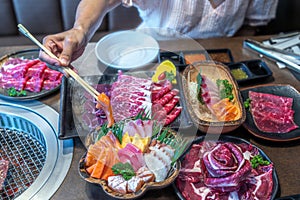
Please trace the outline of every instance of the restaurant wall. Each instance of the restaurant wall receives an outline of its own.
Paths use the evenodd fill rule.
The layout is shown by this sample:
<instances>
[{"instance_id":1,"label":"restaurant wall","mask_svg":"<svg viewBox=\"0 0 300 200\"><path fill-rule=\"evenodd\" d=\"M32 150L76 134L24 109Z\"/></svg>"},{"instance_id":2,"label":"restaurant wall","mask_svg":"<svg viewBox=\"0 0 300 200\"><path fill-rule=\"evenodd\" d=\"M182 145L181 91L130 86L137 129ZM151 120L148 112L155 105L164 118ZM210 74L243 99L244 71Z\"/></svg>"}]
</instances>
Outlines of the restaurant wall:
<instances>
[{"instance_id":1,"label":"restaurant wall","mask_svg":"<svg viewBox=\"0 0 300 200\"><path fill-rule=\"evenodd\" d=\"M77 6L80 0L0 0L0 17L1 21L0 26L0 46L19 45L25 45L33 43L19 33L17 28L17 24L21 23L33 34L40 40L46 35L63 31L68 29L73 26ZM105 34L112 31L123 29L130 29L135 27L139 24L140 20L137 10L133 8L128 9L120 6L106 15L101 25L93 38L93 42L97 40Z\"/></svg>"},{"instance_id":2,"label":"restaurant wall","mask_svg":"<svg viewBox=\"0 0 300 200\"><path fill-rule=\"evenodd\" d=\"M299 21L300 17L300 1L298 0L279 0L276 14L276 18L270 22L267 26L261 27L259 29L257 33L257 35L277 34L281 32L287 32L300 31L300 25Z\"/></svg>"}]
</instances>

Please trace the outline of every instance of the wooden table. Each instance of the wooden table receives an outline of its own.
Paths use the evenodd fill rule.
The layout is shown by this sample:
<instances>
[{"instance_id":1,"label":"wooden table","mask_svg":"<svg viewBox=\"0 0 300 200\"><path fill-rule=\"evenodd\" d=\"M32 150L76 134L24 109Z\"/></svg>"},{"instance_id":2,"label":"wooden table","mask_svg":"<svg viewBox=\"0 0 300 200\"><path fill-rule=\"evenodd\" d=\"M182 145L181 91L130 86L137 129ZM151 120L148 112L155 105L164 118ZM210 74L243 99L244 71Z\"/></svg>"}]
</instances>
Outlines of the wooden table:
<instances>
[{"instance_id":1,"label":"wooden table","mask_svg":"<svg viewBox=\"0 0 300 200\"><path fill-rule=\"evenodd\" d=\"M277 196L286 196L300 193L300 141L275 143L259 139L253 136L242 127L229 134L230 135L241 137L256 145L266 153L274 163L279 178L280 190ZM231 50L235 62L253 59L263 59L273 72L273 79L270 83L283 84L290 84L300 91L300 85L298 80L293 76L289 70L285 69L279 69L274 62L264 58L260 58L257 54L243 48L243 41L246 37L235 37L233 38L225 38L198 40L160 41L160 47L162 51L174 51L207 49L214 49L227 48ZM87 183L80 178L78 171L78 163L80 158L86 150L79 138L74 138L74 155L71 167L67 176L62 185L52 198L57 200L66 199L110 199L102 191L100 187ZM91 74L101 74L105 67L99 63L96 58L93 49L96 43L90 43L83 56L73 64L79 70L79 74L83 76ZM176 194L171 186L161 190L147 192L143 199L176 199ZM60 94L58 92L42 99L42 102L52 107L59 112L60 98ZM0 47L0 56L20 50L35 48L35 46L15 46L11 47ZM269 36L253 37L251 38L260 41L265 40Z\"/></svg>"}]
</instances>

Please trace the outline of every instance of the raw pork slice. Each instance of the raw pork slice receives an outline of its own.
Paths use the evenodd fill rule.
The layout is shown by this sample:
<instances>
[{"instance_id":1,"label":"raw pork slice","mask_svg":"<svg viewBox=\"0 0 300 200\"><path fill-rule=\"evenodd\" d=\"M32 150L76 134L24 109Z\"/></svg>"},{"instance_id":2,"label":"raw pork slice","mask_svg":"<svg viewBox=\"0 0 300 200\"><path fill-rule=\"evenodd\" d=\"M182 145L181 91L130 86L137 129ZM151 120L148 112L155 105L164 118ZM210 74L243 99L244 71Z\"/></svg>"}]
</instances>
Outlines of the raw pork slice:
<instances>
[{"instance_id":1,"label":"raw pork slice","mask_svg":"<svg viewBox=\"0 0 300 200\"><path fill-rule=\"evenodd\" d=\"M249 97L251 101L250 110L252 114L255 124L260 131L274 133L286 133L298 128L294 121L294 110L292 109L293 99L288 97L279 96L271 94L255 92L253 91L249 91Z\"/></svg>"},{"instance_id":2,"label":"raw pork slice","mask_svg":"<svg viewBox=\"0 0 300 200\"><path fill-rule=\"evenodd\" d=\"M0 160L0 191L1 191L4 184L4 182L6 178L7 172L8 172L9 162L5 160Z\"/></svg>"},{"instance_id":3,"label":"raw pork slice","mask_svg":"<svg viewBox=\"0 0 300 200\"><path fill-rule=\"evenodd\" d=\"M113 83L111 93L111 103L113 110L113 115L116 122L128 118L135 116L142 110L151 111L152 104L151 101L151 87L152 81L147 79L135 77L134 76L124 75L120 73L117 81Z\"/></svg>"}]
</instances>

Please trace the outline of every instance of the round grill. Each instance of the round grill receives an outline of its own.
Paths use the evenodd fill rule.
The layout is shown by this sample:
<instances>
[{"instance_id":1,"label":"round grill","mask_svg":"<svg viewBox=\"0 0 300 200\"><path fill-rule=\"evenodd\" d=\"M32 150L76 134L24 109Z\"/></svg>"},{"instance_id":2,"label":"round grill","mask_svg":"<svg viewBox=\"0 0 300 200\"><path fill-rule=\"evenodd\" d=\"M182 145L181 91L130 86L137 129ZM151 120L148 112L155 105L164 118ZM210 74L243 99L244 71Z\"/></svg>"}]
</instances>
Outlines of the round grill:
<instances>
[{"instance_id":1,"label":"round grill","mask_svg":"<svg viewBox=\"0 0 300 200\"><path fill-rule=\"evenodd\" d=\"M1 192L1 198L4 200L14 199L24 192L35 180L39 174L43 167L45 162L46 156L46 148L44 144L37 140L30 134L16 130L13 130L0 128L0 159L4 159L10 162L7 176L5 182L5 186ZM30 123L28 122L25 124L30 125L35 132L40 132Z\"/></svg>"},{"instance_id":2,"label":"round grill","mask_svg":"<svg viewBox=\"0 0 300 200\"><path fill-rule=\"evenodd\" d=\"M37 101L19 102L16 104L12 102L7 102L0 99L0 159L5 173L6 171L7 160L9 162L7 175L0 191L0 200L20 200L29 199L33 200L46 199L50 199L62 183L68 171L71 164L73 153L73 140L58 140L57 136L58 128L58 121L59 117L58 113L49 107Z\"/></svg>"}]
</instances>

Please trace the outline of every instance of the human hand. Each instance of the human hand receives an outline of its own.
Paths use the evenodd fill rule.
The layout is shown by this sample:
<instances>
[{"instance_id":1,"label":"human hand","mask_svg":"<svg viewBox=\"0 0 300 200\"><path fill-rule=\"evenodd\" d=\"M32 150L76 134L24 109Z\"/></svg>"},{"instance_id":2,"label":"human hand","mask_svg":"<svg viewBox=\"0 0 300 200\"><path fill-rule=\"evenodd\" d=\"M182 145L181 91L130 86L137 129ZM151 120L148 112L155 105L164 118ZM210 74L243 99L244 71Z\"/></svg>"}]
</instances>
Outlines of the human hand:
<instances>
[{"instance_id":1,"label":"human hand","mask_svg":"<svg viewBox=\"0 0 300 200\"><path fill-rule=\"evenodd\" d=\"M43 40L43 45L59 58L59 60L52 58L43 51L41 49L39 56L39 58L43 61L55 66L68 66L71 62L75 60L82 55L87 44L87 40L85 34L82 30L73 28L69 30L61 33L46 36Z\"/></svg>"}]
</instances>

